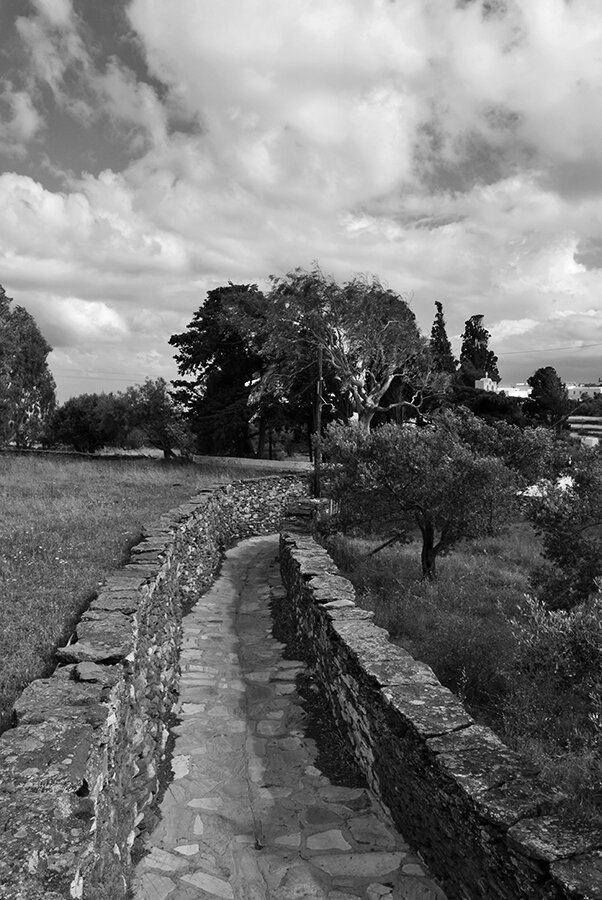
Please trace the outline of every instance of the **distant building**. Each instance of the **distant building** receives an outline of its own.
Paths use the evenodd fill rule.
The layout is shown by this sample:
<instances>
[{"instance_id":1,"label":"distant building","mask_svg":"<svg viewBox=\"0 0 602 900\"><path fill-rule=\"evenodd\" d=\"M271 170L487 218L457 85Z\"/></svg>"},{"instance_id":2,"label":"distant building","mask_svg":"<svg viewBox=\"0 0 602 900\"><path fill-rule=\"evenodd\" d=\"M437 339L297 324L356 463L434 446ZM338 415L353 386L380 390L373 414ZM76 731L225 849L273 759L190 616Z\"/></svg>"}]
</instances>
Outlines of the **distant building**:
<instances>
[{"instance_id":1,"label":"distant building","mask_svg":"<svg viewBox=\"0 0 602 900\"><path fill-rule=\"evenodd\" d=\"M518 383L514 385L499 385L497 389L508 397L527 398L531 395L531 386L526 383Z\"/></svg>"},{"instance_id":2,"label":"distant building","mask_svg":"<svg viewBox=\"0 0 602 900\"><path fill-rule=\"evenodd\" d=\"M484 378L479 379L475 381L475 388L486 391L498 393L502 393L509 397L523 398L528 398L531 393L531 386L525 382L512 385L505 385L495 382L486 374ZM594 397L598 395L602 395L602 383L578 383L580 384L571 383L566 385L566 388L569 400L577 400Z\"/></svg>"},{"instance_id":3,"label":"distant building","mask_svg":"<svg viewBox=\"0 0 602 900\"><path fill-rule=\"evenodd\" d=\"M566 387L569 400L579 400L583 398L591 398L602 393L602 384L599 383L595 384L588 383L590 384L567 384Z\"/></svg>"},{"instance_id":4,"label":"distant building","mask_svg":"<svg viewBox=\"0 0 602 900\"><path fill-rule=\"evenodd\" d=\"M486 391L493 392L497 393L499 389L497 383L486 374L485 373L485 377L475 380L475 389L478 389Z\"/></svg>"}]
</instances>

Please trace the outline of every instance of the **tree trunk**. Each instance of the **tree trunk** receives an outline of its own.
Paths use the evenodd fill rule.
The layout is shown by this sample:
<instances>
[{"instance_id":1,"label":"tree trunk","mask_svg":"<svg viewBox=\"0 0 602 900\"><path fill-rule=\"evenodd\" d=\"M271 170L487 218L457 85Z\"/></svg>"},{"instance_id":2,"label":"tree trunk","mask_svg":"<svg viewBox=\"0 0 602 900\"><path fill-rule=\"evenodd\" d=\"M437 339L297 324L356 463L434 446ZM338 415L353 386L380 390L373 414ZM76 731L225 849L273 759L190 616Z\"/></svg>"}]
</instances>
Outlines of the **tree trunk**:
<instances>
[{"instance_id":1,"label":"tree trunk","mask_svg":"<svg viewBox=\"0 0 602 900\"><path fill-rule=\"evenodd\" d=\"M421 560L423 577L431 582L436 580L436 563L437 551L434 545L434 527L430 522L421 527L422 539L422 545Z\"/></svg>"},{"instance_id":2,"label":"tree trunk","mask_svg":"<svg viewBox=\"0 0 602 900\"><path fill-rule=\"evenodd\" d=\"M321 495L321 474L322 452L321 446L322 416L322 389L323 349L321 345L318 348L318 367L316 387L315 410L315 424L316 442L314 454L314 497L319 498Z\"/></svg>"},{"instance_id":3,"label":"tree trunk","mask_svg":"<svg viewBox=\"0 0 602 900\"><path fill-rule=\"evenodd\" d=\"M263 459L265 456L266 436L267 436L266 424L264 418L260 417L259 423L258 434L257 455L256 453L258 459Z\"/></svg>"},{"instance_id":4,"label":"tree trunk","mask_svg":"<svg viewBox=\"0 0 602 900\"><path fill-rule=\"evenodd\" d=\"M375 414L375 409L365 409L360 410L358 414L358 427L361 432L365 434L369 434L370 430L371 422Z\"/></svg>"}]
</instances>

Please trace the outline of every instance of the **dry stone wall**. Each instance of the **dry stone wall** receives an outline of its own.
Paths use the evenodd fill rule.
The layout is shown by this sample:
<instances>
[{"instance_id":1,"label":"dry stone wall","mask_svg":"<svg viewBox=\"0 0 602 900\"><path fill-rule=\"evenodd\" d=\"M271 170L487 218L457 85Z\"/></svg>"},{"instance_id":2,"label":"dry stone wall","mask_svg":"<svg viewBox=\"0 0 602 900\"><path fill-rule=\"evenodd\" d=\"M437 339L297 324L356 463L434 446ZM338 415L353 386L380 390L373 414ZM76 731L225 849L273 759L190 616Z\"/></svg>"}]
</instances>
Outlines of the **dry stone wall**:
<instances>
[{"instance_id":1,"label":"dry stone wall","mask_svg":"<svg viewBox=\"0 0 602 900\"><path fill-rule=\"evenodd\" d=\"M303 502L294 511L281 538L281 567L287 593L282 613L304 647L318 683L328 698L342 732L346 734L369 783L389 809L397 825L408 840L412 840L453 900L602 900L602 831L569 827L554 813L561 794L539 779L536 771L503 744L490 729L476 725L457 699L439 683L431 669L388 641L388 633L372 623L372 614L355 605L354 587L342 576L326 551L307 535Z\"/></svg>"},{"instance_id":2,"label":"dry stone wall","mask_svg":"<svg viewBox=\"0 0 602 900\"><path fill-rule=\"evenodd\" d=\"M146 530L145 539L132 550L130 563L109 578L83 617L71 642L58 651L59 666L52 677L36 681L26 688L15 706L17 725L0 737L0 899L5 900L119 900L126 897L132 847L141 830L152 823L152 803L158 789L158 771L165 753L168 721L177 692L182 611L211 583L225 548L249 535L279 531L284 503L294 495L307 493L307 478L295 475L240 482L206 491L160 519Z\"/></svg>"}]
</instances>

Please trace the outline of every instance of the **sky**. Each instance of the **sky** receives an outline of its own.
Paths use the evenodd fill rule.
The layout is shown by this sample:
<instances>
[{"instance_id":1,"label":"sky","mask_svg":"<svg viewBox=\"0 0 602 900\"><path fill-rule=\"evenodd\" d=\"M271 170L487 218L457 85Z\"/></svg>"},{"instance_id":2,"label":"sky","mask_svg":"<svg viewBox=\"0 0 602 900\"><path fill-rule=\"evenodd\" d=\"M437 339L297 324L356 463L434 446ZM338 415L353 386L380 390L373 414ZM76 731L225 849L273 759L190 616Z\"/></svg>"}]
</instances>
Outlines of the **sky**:
<instances>
[{"instance_id":1,"label":"sky","mask_svg":"<svg viewBox=\"0 0 602 900\"><path fill-rule=\"evenodd\" d=\"M0 285L33 315L53 350L49 358L60 401L83 392L121 390L146 379L178 375L168 337L184 330L210 290L229 281L267 286L269 277L318 262L323 271L343 281L357 273L373 274L408 300L424 333L429 333L439 299L456 354L466 318L483 313L504 383L523 381L540 366L553 365L565 381L597 381L602 372L602 5L594 0L207 0L0 0Z\"/></svg>"}]
</instances>

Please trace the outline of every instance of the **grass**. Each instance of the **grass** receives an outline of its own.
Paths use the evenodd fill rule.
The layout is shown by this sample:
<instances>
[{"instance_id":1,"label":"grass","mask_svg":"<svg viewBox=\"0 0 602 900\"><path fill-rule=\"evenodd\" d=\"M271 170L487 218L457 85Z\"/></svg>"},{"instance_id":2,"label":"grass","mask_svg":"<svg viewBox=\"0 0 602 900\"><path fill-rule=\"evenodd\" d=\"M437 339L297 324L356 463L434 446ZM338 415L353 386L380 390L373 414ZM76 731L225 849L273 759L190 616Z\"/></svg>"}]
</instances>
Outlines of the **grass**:
<instances>
[{"instance_id":1,"label":"grass","mask_svg":"<svg viewBox=\"0 0 602 900\"><path fill-rule=\"evenodd\" d=\"M366 554L380 542L335 536L328 543L328 548L341 568L359 590L361 606L374 611L376 623L389 631L392 641L400 644L434 668L440 680L458 694L470 706L480 708L484 715L489 707L494 716L497 698L504 689L504 672L510 664L513 651L513 638L509 621L517 612L528 589L528 565L539 552L538 541L531 528L526 523L506 535L461 544L449 555L438 560L438 580L432 583L422 579L419 542L393 546L371 557Z\"/></svg>"},{"instance_id":2,"label":"grass","mask_svg":"<svg viewBox=\"0 0 602 900\"><path fill-rule=\"evenodd\" d=\"M110 571L127 561L129 548L140 540L142 525L184 502L210 483L230 481L259 474L262 468L254 464L230 466L229 462L192 465L170 465L158 460L89 460L72 458L0 455L0 732L8 726L13 702L27 683L52 671L54 649L69 637L79 617Z\"/></svg>"},{"instance_id":3,"label":"grass","mask_svg":"<svg viewBox=\"0 0 602 900\"><path fill-rule=\"evenodd\" d=\"M568 647L562 633L557 645L554 629L548 643L535 643L543 663L532 672L525 671L525 657L521 662L516 629L527 628L529 603L529 573L540 558L541 544L528 522L516 522L503 535L461 544L448 556L438 561L438 580L434 584L421 580L420 547L417 542L389 548L370 558L367 553L380 542L336 535L326 539L326 546L345 575L355 584L360 605L375 612L375 623L388 629L392 640L432 667L442 683L457 693L478 721L495 729L509 746L522 752L541 768L542 777L565 791L569 797L564 810L569 816L596 825L602 824L602 704L599 688L586 697L588 681L573 676L571 667L563 680L556 676L559 664L558 648ZM598 675L592 670L593 683Z\"/></svg>"}]
</instances>

